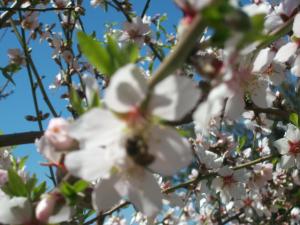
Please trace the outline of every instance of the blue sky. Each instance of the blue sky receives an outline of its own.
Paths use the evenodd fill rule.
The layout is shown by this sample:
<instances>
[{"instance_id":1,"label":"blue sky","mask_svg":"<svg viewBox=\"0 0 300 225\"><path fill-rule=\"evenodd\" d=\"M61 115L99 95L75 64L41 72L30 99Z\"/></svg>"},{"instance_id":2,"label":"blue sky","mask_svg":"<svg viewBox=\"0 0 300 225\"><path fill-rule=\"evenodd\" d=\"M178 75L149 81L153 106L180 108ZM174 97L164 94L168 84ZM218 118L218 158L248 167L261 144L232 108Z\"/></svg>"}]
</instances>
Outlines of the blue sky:
<instances>
[{"instance_id":1,"label":"blue sky","mask_svg":"<svg viewBox=\"0 0 300 225\"><path fill-rule=\"evenodd\" d=\"M23 69L14 76L16 87L11 86L6 90L12 90L15 92L4 100L0 100L0 130L7 134L14 133L32 131L37 131L38 127L37 123L27 121L23 118L27 115L35 115L29 80L27 72ZM89 1L85 1L86 10L86 16L82 17L86 30L88 34L96 30L98 38L102 38L105 23L116 22L122 24L125 20L122 14L117 12L112 8L105 12L100 8L93 8L89 6ZM40 74L45 77L43 80L46 88L54 79L55 75L60 71L51 58L52 50L46 42L40 43L38 39L29 43L32 50L32 56L35 63ZM147 14L152 16L159 14L167 13L169 19L165 22L168 32L174 32L173 25L177 24L182 14L171 0L153 0ZM27 166L29 172L37 173L39 178L45 179L45 174L48 174L48 169L39 165L44 159L37 153L34 145L33 144L18 146L14 151L15 156L20 156L29 155ZM7 50L10 48L21 48L12 32L8 29L2 29L0 32L0 41L1 45L0 58L0 66L3 67L8 64ZM58 113L60 113L67 118L69 115L65 108L67 101L60 99L60 95L65 91L65 87L57 91L48 90L48 94ZM57 17L53 12L47 13L40 13L40 21L44 23L49 23L58 22ZM140 15L146 1L144 0L132 0L133 6L138 15ZM38 90L38 100L40 107L44 113L49 111L44 102ZM4 84L5 80L0 74L0 87ZM53 31L61 31L58 23ZM43 122L44 130L47 126L48 120Z\"/></svg>"}]
</instances>

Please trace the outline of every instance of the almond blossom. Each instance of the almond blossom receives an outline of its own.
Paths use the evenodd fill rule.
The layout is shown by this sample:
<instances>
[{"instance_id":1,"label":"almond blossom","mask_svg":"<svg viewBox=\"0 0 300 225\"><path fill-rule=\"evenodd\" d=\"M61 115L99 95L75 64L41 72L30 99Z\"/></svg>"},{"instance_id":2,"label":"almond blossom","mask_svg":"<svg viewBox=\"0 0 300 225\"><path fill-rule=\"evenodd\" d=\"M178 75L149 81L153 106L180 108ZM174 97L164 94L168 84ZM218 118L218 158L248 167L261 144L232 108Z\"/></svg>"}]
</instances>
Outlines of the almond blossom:
<instances>
[{"instance_id":1,"label":"almond blossom","mask_svg":"<svg viewBox=\"0 0 300 225\"><path fill-rule=\"evenodd\" d=\"M155 216L162 207L162 196L158 183L150 172L151 171L164 175L172 175L191 162L191 151L188 142L177 133L175 129L157 123L155 117L167 120L177 120L183 117L195 104L200 94L190 80L184 77L172 75L156 85L151 94L146 111L141 107L148 94L147 81L140 70L135 65L127 65L116 72L112 78L104 96L104 103L109 108L95 108L84 114L70 126L70 136L80 142L80 150L66 154L65 165L69 172L74 175L90 181L101 179L96 185L92 198L94 207L99 211L110 208L122 198L126 198L133 203L138 210L150 217Z\"/></svg>"},{"instance_id":2,"label":"almond blossom","mask_svg":"<svg viewBox=\"0 0 300 225\"><path fill-rule=\"evenodd\" d=\"M295 16L292 31L293 29L293 34L291 42L289 42L281 47L278 51L274 59L275 60L281 63L285 63L289 61L293 56L295 57L291 72L292 71L293 75L300 76L299 65L300 55L299 57L298 51L299 47L300 31L300 15L299 13Z\"/></svg>"},{"instance_id":3,"label":"almond blossom","mask_svg":"<svg viewBox=\"0 0 300 225\"><path fill-rule=\"evenodd\" d=\"M248 174L245 169L234 171L225 165L224 167L219 170L218 173L220 176L215 178L212 182L212 186L216 191L220 193L220 196L223 203L228 203L232 198L236 200L240 199L241 197L245 195L245 183L248 179Z\"/></svg>"},{"instance_id":4,"label":"almond blossom","mask_svg":"<svg viewBox=\"0 0 300 225\"><path fill-rule=\"evenodd\" d=\"M28 199L24 197L12 197L12 198L4 194L0 196L0 209L1 207L0 214L0 223L7 224L13 224L17 225L28 224L32 224L32 217L33 219L32 212L32 206Z\"/></svg>"},{"instance_id":5,"label":"almond blossom","mask_svg":"<svg viewBox=\"0 0 300 225\"><path fill-rule=\"evenodd\" d=\"M38 150L41 154L51 162L56 163L60 163L61 159L62 159L62 155L65 151L69 151L76 148L77 147L77 143L74 139L70 137L69 132L69 123L65 120L62 118L54 118L50 120L47 130L45 132L44 136L37 140L36 143Z\"/></svg>"},{"instance_id":6,"label":"almond blossom","mask_svg":"<svg viewBox=\"0 0 300 225\"><path fill-rule=\"evenodd\" d=\"M280 165L281 168L286 169L296 166L299 170L300 166L300 132L298 128L291 124L289 124L287 128L287 130L283 138L280 139L274 142L273 144L277 149L282 156L281 158Z\"/></svg>"},{"instance_id":7,"label":"almond blossom","mask_svg":"<svg viewBox=\"0 0 300 225\"><path fill-rule=\"evenodd\" d=\"M128 41L132 41L139 45L140 46L143 44L147 35L150 34L150 28L148 24L143 22L141 18L139 17L134 17L131 22L125 22L123 26L125 28L124 29L123 33L119 39L121 42Z\"/></svg>"}]
</instances>

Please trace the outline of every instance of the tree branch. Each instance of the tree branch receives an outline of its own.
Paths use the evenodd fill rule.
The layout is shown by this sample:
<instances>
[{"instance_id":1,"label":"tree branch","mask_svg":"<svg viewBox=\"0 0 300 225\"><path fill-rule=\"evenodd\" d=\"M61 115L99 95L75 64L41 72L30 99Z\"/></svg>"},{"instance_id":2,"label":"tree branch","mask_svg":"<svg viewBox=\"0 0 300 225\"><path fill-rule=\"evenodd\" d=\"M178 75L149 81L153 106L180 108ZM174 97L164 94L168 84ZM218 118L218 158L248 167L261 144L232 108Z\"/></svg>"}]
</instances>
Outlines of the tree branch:
<instances>
[{"instance_id":1,"label":"tree branch","mask_svg":"<svg viewBox=\"0 0 300 225\"><path fill-rule=\"evenodd\" d=\"M43 134L43 132L39 131L31 131L29 132L17 133L4 135L0 135L0 147L4 147L17 145L34 143L36 139L41 137Z\"/></svg>"}]
</instances>

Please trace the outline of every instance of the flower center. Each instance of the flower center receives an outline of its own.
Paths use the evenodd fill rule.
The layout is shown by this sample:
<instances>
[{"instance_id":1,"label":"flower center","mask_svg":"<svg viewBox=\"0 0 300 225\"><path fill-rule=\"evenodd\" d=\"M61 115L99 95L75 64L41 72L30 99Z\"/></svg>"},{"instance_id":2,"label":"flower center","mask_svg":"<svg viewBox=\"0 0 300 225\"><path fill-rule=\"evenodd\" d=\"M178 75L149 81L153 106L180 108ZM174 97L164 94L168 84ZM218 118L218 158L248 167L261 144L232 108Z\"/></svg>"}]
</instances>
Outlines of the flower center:
<instances>
[{"instance_id":1,"label":"flower center","mask_svg":"<svg viewBox=\"0 0 300 225\"><path fill-rule=\"evenodd\" d=\"M235 183L235 181L233 177L233 175L231 175L223 177L223 184L224 186L228 186L232 184L233 183Z\"/></svg>"},{"instance_id":2,"label":"flower center","mask_svg":"<svg viewBox=\"0 0 300 225\"><path fill-rule=\"evenodd\" d=\"M143 166L147 166L151 164L154 160L154 156L148 153L148 146L144 139L140 136L139 135L135 135L131 137L130 137L126 140L125 147L127 153L133 160L136 164Z\"/></svg>"},{"instance_id":3,"label":"flower center","mask_svg":"<svg viewBox=\"0 0 300 225\"><path fill-rule=\"evenodd\" d=\"M249 198L244 199L243 202L245 206L249 206L250 207L253 201L253 200L248 197Z\"/></svg>"},{"instance_id":4,"label":"flower center","mask_svg":"<svg viewBox=\"0 0 300 225\"><path fill-rule=\"evenodd\" d=\"M299 154L300 152L300 141L296 142L292 142L290 141L288 142L289 146L289 153L293 155Z\"/></svg>"}]
</instances>

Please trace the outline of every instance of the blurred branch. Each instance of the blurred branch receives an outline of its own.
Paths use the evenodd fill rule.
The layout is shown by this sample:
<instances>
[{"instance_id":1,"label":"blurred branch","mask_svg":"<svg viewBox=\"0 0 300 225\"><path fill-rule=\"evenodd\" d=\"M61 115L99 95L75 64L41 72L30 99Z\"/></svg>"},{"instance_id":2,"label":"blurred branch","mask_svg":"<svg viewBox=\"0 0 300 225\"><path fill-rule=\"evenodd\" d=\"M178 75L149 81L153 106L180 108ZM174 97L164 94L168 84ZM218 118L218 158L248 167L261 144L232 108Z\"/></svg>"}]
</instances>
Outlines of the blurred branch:
<instances>
[{"instance_id":1,"label":"blurred branch","mask_svg":"<svg viewBox=\"0 0 300 225\"><path fill-rule=\"evenodd\" d=\"M0 7L0 11L16 12L19 11L36 11L40 12L55 11L60 11L71 10L75 10L75 7L68 7L58 8L54 7L50 8L23 8L17 7L19 8L15 7L11 8L12 7Z\"/></svg>"},{"instance_id":2,"label":"blurred branch","mask_svg":"<svg viewBox=\"0 0 300 225\"><path fill-rule=\"evenodd\" d=\"M32 132L14 133L15 134L0 135L0 147L15 146L13 145L29 144L34 143L36 139L40 138L43 134L43 132L39 131L30 131Z\"/></svg>"}]
</instances>

